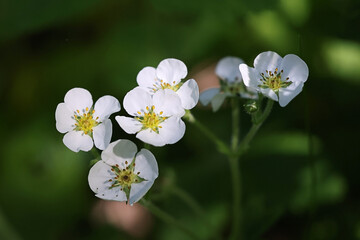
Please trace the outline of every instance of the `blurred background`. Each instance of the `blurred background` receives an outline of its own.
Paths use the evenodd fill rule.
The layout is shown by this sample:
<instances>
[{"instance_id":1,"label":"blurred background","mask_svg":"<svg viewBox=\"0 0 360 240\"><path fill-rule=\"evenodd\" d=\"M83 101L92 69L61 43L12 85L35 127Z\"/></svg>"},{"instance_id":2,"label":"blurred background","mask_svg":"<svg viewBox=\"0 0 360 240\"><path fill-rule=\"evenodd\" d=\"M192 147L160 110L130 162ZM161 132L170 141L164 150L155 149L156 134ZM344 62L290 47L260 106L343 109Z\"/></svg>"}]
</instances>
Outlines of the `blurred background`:
<instances>
[{"instance_id":1,"label":"blurred background","mask_svg":"<svg viewBox=\"0 0 360 240\"><path fill-rule=\"evenodd\" d=\"M360 2L348 0L217 0L180 1L158 0L65 0L61 1L37 0L1 0L0 5L0 121L1 139L0 150L0 239L189 239L183 233L155 218L140 206L131 208L111 202L103 202L96 198L88 186L87 179L90 160L94 157L89 153L73 153L62 144L62 135L55 129L55 110L58 103L62 102L66 92L73 87L84 87L92 93L94 101L105 94L116 96L121 102L126 93L136 86L136 75L145 66L156 66L163 59L171 57L181 59L188 66L190 77L199 76L201 84L212 77L212 71L201 74L221 58L228 55L240 57L250 66L259 52L273 50L283 56L290 53L298 54L308 64L310 75L302 93L283 109L276 103L273 111L252 143L250 150L242 159L244 219L247 239L291 240L304 239L360 239L360 157L359 150L360 30ZM204 239L216 234L227 236L230 229L231 204L231 185L227 159L216 151L212 144L193 126L187 123L187 130L183 139L175 145L152 149L158 160L161 175L148 195L158 206L172 214ZM231 129L229 105L225 105L216 115L208 108L199 106L192 111L195 116L218 135L229 142ZM213 227L209 228L172 190L174 185L184 189L199 201ZM127 136L113 120L113 139L126 138L133 140L140 148L143 144L132 136ZM241 127L243 136L250 125L250 118L243 110Z\"/></svg>"}]
</instances>

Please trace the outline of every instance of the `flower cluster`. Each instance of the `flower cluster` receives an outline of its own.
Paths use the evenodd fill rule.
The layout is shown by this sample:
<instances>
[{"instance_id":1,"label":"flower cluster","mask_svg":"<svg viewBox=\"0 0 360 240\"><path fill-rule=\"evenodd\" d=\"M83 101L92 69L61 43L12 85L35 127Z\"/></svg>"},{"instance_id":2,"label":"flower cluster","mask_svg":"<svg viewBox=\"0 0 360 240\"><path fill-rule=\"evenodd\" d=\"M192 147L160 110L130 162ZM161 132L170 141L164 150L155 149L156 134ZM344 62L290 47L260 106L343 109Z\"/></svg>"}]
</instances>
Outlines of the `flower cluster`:
<instances>
[{"instance_id":1,"label":"flower cluster","mask_svg":"<svg viewBox=\"0 0 360 240\"><path fill-rule=\"evenodd\" d=\"M112 124L109 118L111 114L121 110L119 100L111 96L103 96L93 105L92 95L84 88L73 88L67 92L63 103L58 104L55 114L57 131L65 134L63 140L64 144L71 150L75 152L84 151L90 151L94 146L103 151L100 158L90 170L88 177L90 188L95 192L97 197L109 200L126 201L131 205L141 199L151 187L158 175L158 166L154 156L148 149L142 149L139 153L135 144L129 140L123 139L110 143L112 135ZM136 78L139 86L128 92L124 99L123 105L126 111L131 117L121 116L114 117L121 127L127 134L136 134L137 138L146 143L156 146L162 146L178 142L183 136L185 132L185 125L181 118L185 115L185 110L193 109L199 100L199 91L196 81L192 79L182 82L187 74L187 68L182 61L175 59L166 59L161 61L157 68L146 67L141 70Z\"/></svg>"},{"instance_id":2,"label":"flower cluster","mask_svg":"<svg viewBox=\"0 0 360 240\"><path fill-rule=\"evenodd\" d=\"M233 97L238 95L242 98L249 99L257 99L259 93L275 101L279 102L280 106L284 107L296 96L301 92L304 84L308 77L309 71L305 62L297 56L293 54L289 54L282 58L275 52L269 51L259 54L254 61L254 68L249 67L244 63L242 59L235 57L226 57L220 60L217 65L215 71L220 80L220 88L211 88L201 93L200 98L201 103L205 106L211 103L214 111L220 108L226 97Z\"/></svg>"},{"instance_id":3,"label":"flower cluster","mask_svg":"<svg viewBox=\"0 0 360 240\"><path fill-rule=\"evenodd\" d=\"M135 144L129 140L123 139L111 143L112 131L112 123L109 118L111 114L120 111L120 102L113 96L104 96L98 99L94 105L91 94L85 88L73 88L66 93L64 101L57 106L55 114L56 127L59 132L64 133L63 142L73 152L90 151L94 146L102 151L101 157L90 170L88 177L90 187L99 198L110 200L125 201L132 205L143 197L153 184L158 175L158 166L154 156L148 149L142 149L138 152ZM136 134L136 137L145 143L155 146L162 146L178 142L184 135L186 127L182 119L186 112L195 107L199 99L199 89L196 81L192 79L182 82L187 74L187 67L182 61L175 59L165 59L156 67L145 67L137 75L138 86L127 93L124 98L123 106L129 116L115 116L116 121L127 134ZM296 96L300 93L309 73L306 63L297 56L290 54L282 58L276 53L271 51L259 54L255 59L253 68L246 65L239 57L226 57L220 60L216 67L215 72L220 80L220 87L206 90L200 95L200 100L205 106L211 102L214 111L220 108L226 97L241 97L252 101L246 105L249 113L257 111L256 103L262 101L262 95L279 102L280 106L284 107Z\"/></svg>"}]
</instances>

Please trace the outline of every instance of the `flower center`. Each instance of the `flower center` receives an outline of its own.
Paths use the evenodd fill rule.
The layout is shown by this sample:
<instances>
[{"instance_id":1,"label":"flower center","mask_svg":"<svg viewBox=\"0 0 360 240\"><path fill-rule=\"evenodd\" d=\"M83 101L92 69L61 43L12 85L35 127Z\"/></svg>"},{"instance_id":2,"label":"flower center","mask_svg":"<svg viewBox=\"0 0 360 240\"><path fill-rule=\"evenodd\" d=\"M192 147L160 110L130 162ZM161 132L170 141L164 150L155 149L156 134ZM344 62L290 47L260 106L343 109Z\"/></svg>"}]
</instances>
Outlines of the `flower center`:
<instances>
[{"instance_id":1,"label":"flower center","mask_svg":"<svg viewBox=\"0 0 360 240\"><path fill-rule=\"evenodd\" d=\"M79 110L76 110L74 117L75 121L76 121L74 130L78 131L82 131L85 133L83 134L91 135L93 131L93 128L99 124L98 120L98 116L96 119L93 119L93 115L95 112L96 111L88 108L86 108L86 111L81 115Z\"/></svg>"},{"instance_id":2,"label":"flower center","mask_svg":"<svg viewBox=\"0 0 360 240\"><path fill-rule=\"evenodd\" d=\"M289 77L287 77L285 81L282 80L282 76L283 70L279 71L278 72L278 68L276 68L274 72L266 70L266 74L262 73L261 72L261 76L262 78L260 80L262 84L258 85L258 87L266 89L267 88L269 88L276 92L281 88L285 88L292 84L292 81L288 81L289 79Z\"/></svg>"},{"instance_id":3,"label":"flower center","mask_svg":"<svg viewBox=\"0 0 360 240\"><path fill-rule=\"evenodd\" d=\"M164 113L162 111L158 114L157 115L154 111L155 107L154 104L150 109L147 105L146 110L148 111L146 112L141 113L140 111L136 112L140 115L134 118L139 121L143 125L142 130L149 129L157 133L159 133L159 128L162 128L162 126L160 126L161 123L165 121L168 117L164 117L160 116Z\"/></svg>"},{"instance_id":4,"label":"flower center","mask_svg":"<svg viewBox=\"0 0 360 240\"><path fill-rule=\"evenodd\" d=\"M177 84L174 84L177 82L173 81L173 84L166 83L162 80L157 80L155 84L153 84L154 88L152 89L154 93L159 90L161 89L165 90L163 89L170 89L176 92L181 86L182 84L181 82Z\"/></svg>"},{"instance_id":5,"label":"flower center","mask_svg":"<svg viewBox=\"0 0 360 240\"><path fill-rule=\"evenodd\" d=\"M111 166L111 170L115 175L115 176L107 181L112 182L112 185L108 188L111 189L115 187L120 187L121 191L125 192L127 199L129 200L130 193L131 187L132 184L141 183L142 181L146 181L145 179L139 176L140 172L134 173L135 165L135 159L133 159L133 161L128 165L128 161L125 161L125 166L122 170L118 164Z\"/></svg>"}]
</instances>

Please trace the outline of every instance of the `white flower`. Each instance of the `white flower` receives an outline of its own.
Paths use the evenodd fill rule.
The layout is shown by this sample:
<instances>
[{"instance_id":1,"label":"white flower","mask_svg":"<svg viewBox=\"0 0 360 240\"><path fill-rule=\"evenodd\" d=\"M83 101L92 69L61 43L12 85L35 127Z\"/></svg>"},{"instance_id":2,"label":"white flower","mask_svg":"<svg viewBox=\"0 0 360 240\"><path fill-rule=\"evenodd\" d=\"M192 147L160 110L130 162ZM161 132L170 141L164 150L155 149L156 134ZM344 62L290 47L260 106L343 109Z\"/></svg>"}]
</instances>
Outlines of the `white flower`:
<instances>
[{"instance_id":1,"label":"white flower","mask_svg":"<svg viewBox=\"0 0 360 240\"><path fill-rule=\"evenodd\" d=\"M88 151L92 149L94 143L97 148L102 150L105 149L110 142L112 134L112 122L108 119L111 114L120 110L120 104L118 100L111 96L104 96L98 99L93 108L93 102L91 94L86 89L80 88L73 88L66 93L63 103L58 104L55 112L56 124L57 130L62 133L66 133L63 138L64 144L71 150L75 152L81 151Z\"/></svg>"},{"instance_id":2,"label":"white flower","mask_svg":"<svg viewBox=\"0 0 360 240\"><path fill-rule=\"evenodd\" d=\"M143 149L139 152L137 152L137 148L135 144L129 140L124 139L113 142L101 153L101 160L96 163L89 171L88 179L89 185L93 192L95 192L97 197L108 200L125 201L132 205L143 197L153 184L158 175L158 166L155 157L149 150Z\"/></svg>"},{"instance_id":3,"label":"white flower","mask_svg":"<svg viewBox=\"0 0 360 240\"><path fill-rule=\"evenodd\" d=\"M241 72L243 79L245 85L255 89L271 99L275 101L279 101L280 106L284 107L296 96L301 92L305 81L307 80L309 73L308 67L304 61L294 54L290 54L282 58L275 52L268 51L260 54L254 59L254 68L249 67L245 64L240 64L239 68Z\"/></svg>"},{"instance_id":4,"label":"white flower","mask_svg":"<svg viewBox=\"0 0 360 240\"><path fill-rule=\"evenodd\" d=\"M170 89L174 91L179 96L181 100L181 104L184 109L192 109L197 103L199 99L199 91L198 86L195 80L191 79L183 83L180 81L187 76L187 68L185 64L181 61L176 59L169 58L161 61L156 69L152 67L145 67L138 73L137 78L137 82L139 86L147 91L151 94L155 93L161 89Z\"/></svg>"},{"instance_id":5,"label":"white flower","mask_svg":"<svg viewBox=\"0 0 360 240\"><path fill-rule=\"evenodd\" d=\"M207 89L200 94L200 102L205 106L212 102L213 108L216 106L214 110L217 110L222 104L226 97L234 96L239 93L242 98L251 99L256 99L257 95L255 90L245 87L242 82L242 76L239 70L239 65L245 62L241 58L230 56L228 56L221 59L217 64L215 70L216 74L222 82L220 82L221 87Z\"/></svg>"},{"instance_id":6,"label":"white flower","mask_svg":"<svg viewBox=\"0 0 360 240\"><path fill-rule=\"evenodd\" d=\"M185 112L181 105L181 101L178 95L169 89L159 90L152 95L145 90L139 87L137 87L126 94L123 104L125 109L129 115L134 117L130 117L118 116L115 118L123 130L129 134L133 134L137 133L136 137L143 141L143 142L151 144L155 146L162 146L166 144L171 144L175 143L181 139L185 132L185 125L181 118L185 113Z\"/></svg>"}]
</instances>

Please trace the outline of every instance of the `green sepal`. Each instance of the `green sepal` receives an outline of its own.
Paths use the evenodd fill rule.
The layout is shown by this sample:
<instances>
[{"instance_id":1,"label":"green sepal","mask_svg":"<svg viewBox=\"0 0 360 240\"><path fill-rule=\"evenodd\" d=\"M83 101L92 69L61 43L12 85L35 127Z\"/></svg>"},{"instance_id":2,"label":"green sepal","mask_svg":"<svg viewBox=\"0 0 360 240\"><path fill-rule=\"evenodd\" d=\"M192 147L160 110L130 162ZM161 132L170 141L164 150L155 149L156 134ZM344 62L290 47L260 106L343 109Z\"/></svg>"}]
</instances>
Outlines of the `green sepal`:
<instances>
[{"instance_id":1,"label":"green sepal","mask_svg":"<svg viewBox=\"0 0 360 240\"><path fill-rule=\"evenodd\" d=\"M122 186L122 190L124 191L126 195L127 201L126 203L128 204L129 200L130 193L131 187L132 186Z\"/></svg>"},{"instance_id":2,"label":"green sepal","mask_svg":"<svg viewBox=\"0 0 360 240\"><path fill-rule=\"evenodd\" d=\"M270 87L264 84L263 85L259 85L257 86L263 89L268 89Z\"/></svg>"}]
</instances>

